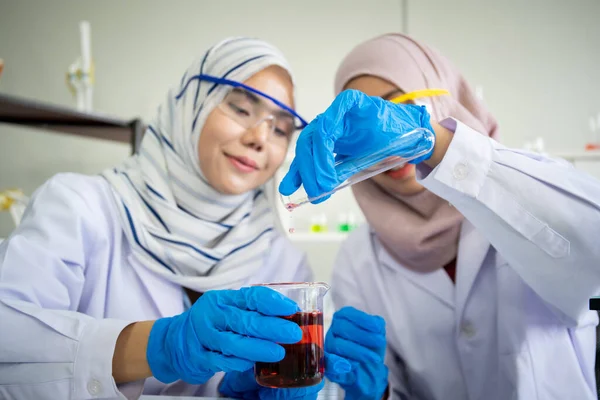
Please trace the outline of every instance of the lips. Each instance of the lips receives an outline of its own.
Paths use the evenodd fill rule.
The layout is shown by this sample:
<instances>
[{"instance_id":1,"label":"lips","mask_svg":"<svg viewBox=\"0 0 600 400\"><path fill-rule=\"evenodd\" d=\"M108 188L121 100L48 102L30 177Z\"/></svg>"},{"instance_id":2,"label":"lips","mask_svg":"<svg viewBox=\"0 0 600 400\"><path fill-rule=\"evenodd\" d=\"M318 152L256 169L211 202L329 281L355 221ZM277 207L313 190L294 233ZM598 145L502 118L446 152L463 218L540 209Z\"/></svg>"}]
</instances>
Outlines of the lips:
<instances>
[{"instance_id":1,"label":"lips","mask_svg":"<svg viewBox=\"0 0 600 400\"><path fill-rule=\"evenodd\" d=\"M255 171L260 169L259 168L258 164L253 160L247 157L241 156L235 156L225 153L224 153L231 163L239 170L246 173Z\"/></svg>"},{"instance_id":2,"label":"lips","mask_svg":"<svg viewBox=\"0 0 600 400\"><path fill-rule=\"evenodd\" d=\"M239 162L250 167L255 168L253 169L258 169L258 164L253 160L247 157L230 156Z\"/></svg>"},{"instance_id":3,"label":"lips","mask_svg":"<svg viewBox=\"0 0 600 400\"><path fill-rule=\"evenodd\" d=\"M395 168L385 172L385 176L386 175L393 179L397 179L397 180L405 178L411 174L414 168L414 165L410 164L406 164L405 166L399 168Z\"/></svg>"}]
</instances>

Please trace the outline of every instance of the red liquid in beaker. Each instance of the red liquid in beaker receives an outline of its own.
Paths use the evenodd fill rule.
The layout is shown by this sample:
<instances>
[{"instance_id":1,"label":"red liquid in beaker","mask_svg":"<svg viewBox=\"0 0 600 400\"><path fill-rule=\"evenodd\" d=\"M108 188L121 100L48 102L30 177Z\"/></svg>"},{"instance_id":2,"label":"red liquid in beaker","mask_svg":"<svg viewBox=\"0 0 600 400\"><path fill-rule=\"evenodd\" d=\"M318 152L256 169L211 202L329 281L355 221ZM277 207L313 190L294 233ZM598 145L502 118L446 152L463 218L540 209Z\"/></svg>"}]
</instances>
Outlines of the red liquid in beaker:
<instances>
[{"instance_id":1,"label":"red liquid in beaker","mask_svg":"<svg viewBox=\"0 0 600 400\"><path fill-rule=\"evenodd\" d=\"M282 344L286 353L282 361L274 363L256 362L255 367L255 373L256 381L262 386L277 388L286 388L311 386L320 383L323 378L324 372L323 327L323 316L321 312L300 312L285 318L298 324L303 332L302 340L294 345Z\"/></svg>"}]
</instances>

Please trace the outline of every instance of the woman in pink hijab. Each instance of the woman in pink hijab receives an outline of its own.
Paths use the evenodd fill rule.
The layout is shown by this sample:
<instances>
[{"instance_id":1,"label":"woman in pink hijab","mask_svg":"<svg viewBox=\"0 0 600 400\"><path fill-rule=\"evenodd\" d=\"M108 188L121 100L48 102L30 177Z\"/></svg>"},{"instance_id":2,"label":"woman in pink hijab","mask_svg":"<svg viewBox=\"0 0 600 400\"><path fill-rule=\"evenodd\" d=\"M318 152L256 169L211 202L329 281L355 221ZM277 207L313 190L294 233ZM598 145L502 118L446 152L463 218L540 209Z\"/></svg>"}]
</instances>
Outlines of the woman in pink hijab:
<instances>
[{"instance_id":1,"label":"woman in pink hijab","mask_svg":"<svg viewBox=\"0 0 600 400\"><path fill-rule=\"evenodd\" d=\"M384 395L399 399L443 400L484 399L596 399L594 367L597 315L587 309L588 299L600 292L600 247L597 242L600 219L600 183L563 162L505 147L498 143L498 124L454 66L435 50L405 35L390 34L371 39L353 49L340 66L334 84L338 99L300 135L295 162L279 190L289 192L300 183L309 188L327 184L327 165L319 160L326 151L349 151L352 140L376 139L404 124L430 125L436 136L436 146L427 160L382 174L351 188L369 223L354 232L342 246L334 267L333 294L337 308L325 345L326 352L350 359L353 369L347 374L328 376L344 388L348 399L380 398ZM428 109L383 101L411 91L436 88L447 89L451 95L414 100ZM378 316L384 318L386 337L376 331L383 326Z\"/></svg>"}]
</instances>

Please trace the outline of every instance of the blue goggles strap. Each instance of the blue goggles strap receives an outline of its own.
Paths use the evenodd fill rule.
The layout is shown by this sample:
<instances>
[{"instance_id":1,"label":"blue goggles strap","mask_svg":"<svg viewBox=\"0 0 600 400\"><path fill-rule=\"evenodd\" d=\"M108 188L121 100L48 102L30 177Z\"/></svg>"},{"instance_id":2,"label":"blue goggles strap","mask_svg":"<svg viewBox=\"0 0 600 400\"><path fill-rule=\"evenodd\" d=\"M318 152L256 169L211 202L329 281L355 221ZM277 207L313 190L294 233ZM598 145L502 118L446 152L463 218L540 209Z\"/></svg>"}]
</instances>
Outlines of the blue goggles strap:
<instances>
[{"instance_id":1,"label":"blue goggles strap","mask_svg":"<svg viewBox=\"0 0 600 400\"><path fill-rule=\"evenodd\" d=\"M283 109L291 114L295 117L298 118L301 123L300 129L306 127L308 124L302 117L291 108L265 93L244 84L240 82L235 81L204 74L198 74L190 77L187 82L185 86L182 90L176 97L178 99L182 96L190 82L197 79L198 80L209 82L217 84L222 84L234 87L239 87L249 91L256 94L260 96L268 99Z\"/></svg>"}]
</instances>

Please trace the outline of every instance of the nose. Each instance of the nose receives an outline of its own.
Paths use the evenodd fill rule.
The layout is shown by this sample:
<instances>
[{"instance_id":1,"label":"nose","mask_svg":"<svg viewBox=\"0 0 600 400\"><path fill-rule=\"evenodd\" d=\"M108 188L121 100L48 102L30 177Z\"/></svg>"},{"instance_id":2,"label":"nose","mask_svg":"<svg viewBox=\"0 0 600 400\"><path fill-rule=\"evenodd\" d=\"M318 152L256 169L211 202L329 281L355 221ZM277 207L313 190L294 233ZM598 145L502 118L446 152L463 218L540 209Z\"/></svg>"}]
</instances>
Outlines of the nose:
<instances>
[{"instance_id":1,"label":"nose","mask_svg":"<svg viewBox=\"0 0 600 400\"><path fill-rule=\"evenodd\" d=\"M261 151L264 147L268 140L272 130L272 123L271 119L265 118L252 127L248 128L242 138L242 143L247 146L252 148L257 151Z\"/></svg>"}]
</instances>

